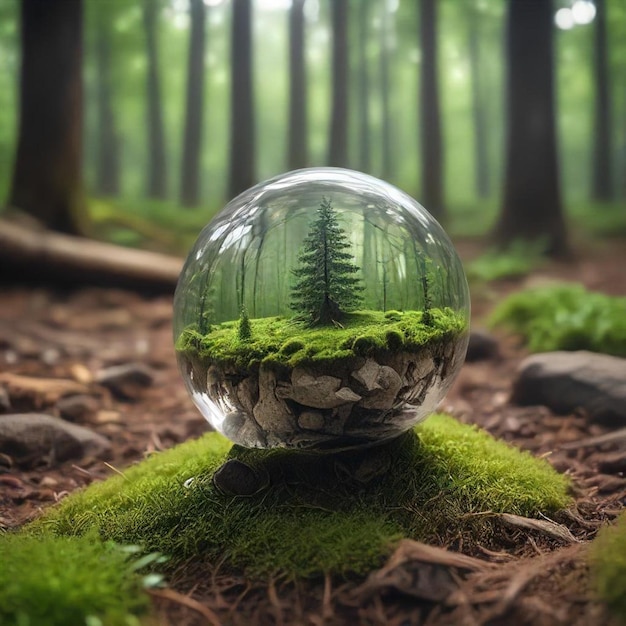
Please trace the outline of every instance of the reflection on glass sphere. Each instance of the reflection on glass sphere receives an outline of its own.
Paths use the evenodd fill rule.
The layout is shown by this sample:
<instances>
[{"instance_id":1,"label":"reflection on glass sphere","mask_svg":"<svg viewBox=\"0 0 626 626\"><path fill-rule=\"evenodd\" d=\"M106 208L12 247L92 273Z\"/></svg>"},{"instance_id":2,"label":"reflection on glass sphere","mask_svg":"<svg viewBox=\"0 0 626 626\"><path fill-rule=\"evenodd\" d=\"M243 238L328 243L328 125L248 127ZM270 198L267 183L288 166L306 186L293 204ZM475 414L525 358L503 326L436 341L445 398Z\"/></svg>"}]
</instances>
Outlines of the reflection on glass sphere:
<instances>
[{"instance_id":1,"label":"reflection on glass sphere","mask_svg":"<svg viewBox=\"0 0 626 626\"><path fill-rule=\"evenodd\" d=\"M232 200L201 232L185 263L176 291L174 307L174 336L180 369L193 400L210 424L236 443L250 447L342 448L372 444L398 435L431 413L456 377L466 353L469 318L469 292L461 263L446 233L425 209L399 189L365 174L339 168L312 168L286 173L254 187Z\"/></svg>"}]
</instances>

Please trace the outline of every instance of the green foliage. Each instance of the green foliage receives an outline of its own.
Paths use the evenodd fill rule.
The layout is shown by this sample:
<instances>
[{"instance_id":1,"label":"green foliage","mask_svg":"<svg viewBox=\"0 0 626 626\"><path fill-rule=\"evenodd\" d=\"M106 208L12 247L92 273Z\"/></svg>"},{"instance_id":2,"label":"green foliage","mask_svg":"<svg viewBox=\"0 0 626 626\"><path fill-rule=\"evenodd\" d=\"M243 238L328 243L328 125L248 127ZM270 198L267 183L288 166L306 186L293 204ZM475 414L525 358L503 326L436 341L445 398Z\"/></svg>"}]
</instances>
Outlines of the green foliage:
<instances>
[{"instance_id":1,"label":"green foliage","mask_svg":"<svg viewBox=\"0 0 626 626\"><path fill-rule=\"evenodd\" d=\"M606 602L614 613L626 621L626 514L622 513L615 524L601 529L596 538L590 546L589 555L593 584L600 598Z\"/></svg>"},{"instance_id":2,"label":"green foliage","mask_svg":"<svg viewBox=\"0 0 626 626\"><path fill-rule=\"evenodd\" d=\"M0 535L0 623L9 626L68 626L72 625L129 626L140 625L136 616L148 609L148 598L142 591L142 580L136 569L143 564L137 560L134 565L127 550L111 543L103 543L91 533L80 537L60 536L56 537L9 534Z\"/></svg>"},{"instance_id":3,"label":"green foliage","mask_svg":"<svg viewBox=\"0 0 626 626\"><path fill-rule=\"evenodd\" d=\"M384 317L389 320L395 321L399 321L400 320L402 316L402 312L395 310L390 310L385 312Z\"/></svg>"},{"instance_id":4,"label":"green foliage","mask_svg":"<svg viewBox=\"0 0 626 626\"><path fill-rule=\"evenodd\" d=\"M530 273L539 267L544 260L545 241L541 240L530 241L522 240L514 240L506 250L492 249L467 264L466 271L469 280L488 281L520 277Z\"/></svg>"},{"instance_id":5,"label":"green foliage","mask_svg":"<svg viewBox=\"0 0 626 626\"><path fill-rule=\"evenodd\" d=\"M243 342L247 342L251 339L252 335L252 328L249 316L246 307L242 305L238 327L238 337L239 341Z\"/></svg>"},{"instance_id":6,"label":"green foliage","mask_svg":"<svg viewBox=\"0 0 626 626\"><path fill-rule=\"evenodd\" d=\"M558 284L553 286L531 289L512 294L499 304L493 312L490 320L491 326L504 326L523 337L531 351L538 352L557 350L587 350L626 357L626 299L588 291L580 284Z\"/></svg>"},{"instance_id":7,"label":"green foliage","mask_svg":"<svg viewBox=\"0 0 626 626\"><path fill-rule=\"evenodd\" d=\"M478 514L505 512L527 515L552 512L569 504L568 479L556 473L548 463L496 440L477 428L461 424L449 416L438 415L401 437L378 448L340 454L307 454L279 449L264 451L233 447L216 432L153 456L120 474L68 497L29 527L29 532L74 535L97 531L103 539L143 544L146 550L169 554L171 567L188 559L221 560L257 575L285 573L292 576L316 576L326 571L335 574L364 573L379 565L401 536L442 543L463 538L464 544L488 542L497 523L493 517ZM269 489L249 498L219 495L212 483L213 472L229 455L268 473L272 479ZM365 485L353 479L343 469L378 455L390 458L390 468Z\"/></svg>"},{"instance_id":8,"label":"green foliage","mask_svg":"<svg viewBox=\"0 0 626 626\"><path fill-rule=\"evenodd\" d=\"M344 230L340 227L329 199L323 199L317 211L317 219L313 222L298 257L301 266L291 271L298 280L292 289L292 301L290 307L299 314L306 316L309 321L315 324L330 324L342 318L345 313L354 310L362 301L360 293L363 289L359 278L352 276L361 270L352 261L353 256L347 251L350 247Z\"/></svg>"},{"instance_id":9,"label":"green foliage","mask_svg":"<svg viewBox=\"0 0 626 626\"><path fill-rule=\"evenodd\" d=\"M572 204L569 212L575 225L585 234L592 234L601 237L622 237L626 236L626 213L623 202L603 203L594 203L587 201L583 203Z\"/></svg>"},{"instance_id":10,"label":"green foliage","mask_svg":"<svg viewBox=\"0 0 626 626\"><path fill-rule=\"evenodd\" d=\"M214 326L209 334L204 335L192 327L185 329L176 342L176 349L190 357L237 367L243 370L256 367L262 362L270 365L292 367L299 365L314 364L331 366L339 361L359 355L402 349L410 352L422 350L427 344L448 341L467 331L467 324L462 315L447 308L431 310L432 322L428 327L422 322L422 313L418 311L408 311L389 317L378 311L361 311L345 315L342 328L317 326L312 327L279 317L253 319L254 335L245 342L238 340L238 331L235 324L231 321ZM395 333L396 348L388 346L387 337L389 332Z\"/></svg>"},{"instance_id":11,"label":"green foliage","mask_svg":"<svg viewBox=\"0 0 626 626\"><path fill-rule=\"evenodd\" d=\"M355 355L364 356L372 355L383 350L387 347L386 342L382 341L380 337L376 335L361 335L353 341L351 348Z\"/></svg>"},{"instance_id":12,"label":"green foliage","mask_svg":"<svg viewBox=\"0 0 626 626\"><path fill-rule=\"evenodd\" d=\"M397 351L401 350L404 341L404 337L400 331L394 330L390 330L386 332L385 338L387 346L389 350L393 351Z\"/></svg>"},{"instance_id":13,"label":"green foliage","mask_svg":"<svg viewBox=\"0 0 626 626\"><path fill-rule=\"evenodd\" d=\"M291 355L302 350L306 347L304 342L300 340L296 339L292 339L285 342L280 349L280 352L285 355Z\"/></svg>"}]
</instances>

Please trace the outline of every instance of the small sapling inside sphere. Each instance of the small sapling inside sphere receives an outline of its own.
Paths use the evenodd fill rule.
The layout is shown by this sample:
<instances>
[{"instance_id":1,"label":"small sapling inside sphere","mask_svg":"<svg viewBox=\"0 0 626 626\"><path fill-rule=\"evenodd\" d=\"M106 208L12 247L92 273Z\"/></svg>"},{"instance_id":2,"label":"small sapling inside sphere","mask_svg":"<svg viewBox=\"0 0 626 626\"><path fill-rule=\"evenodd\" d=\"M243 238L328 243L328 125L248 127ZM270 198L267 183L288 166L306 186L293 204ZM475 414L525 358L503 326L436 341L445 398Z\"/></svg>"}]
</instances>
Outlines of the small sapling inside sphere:
<instances>
[{"instance_id":1,"label":"small sapling inside sphere","mask_svg":"<svg viewBox=\"0 0 626 626\"><path fill-rule=\"evenodd\" d=\"M445 231L421 205L397 188L365 174L338 168L311 168L287 173L255 186L230 202L201 232L185 263L176 291L174 309L174 337L180 369L193 400L210 424L234 442L247 447L284 447L334 450L378 443L401 434L432 412L452 383L465 357L469 326L469 292L461 263Z\"/></svg>"}]
</instances>

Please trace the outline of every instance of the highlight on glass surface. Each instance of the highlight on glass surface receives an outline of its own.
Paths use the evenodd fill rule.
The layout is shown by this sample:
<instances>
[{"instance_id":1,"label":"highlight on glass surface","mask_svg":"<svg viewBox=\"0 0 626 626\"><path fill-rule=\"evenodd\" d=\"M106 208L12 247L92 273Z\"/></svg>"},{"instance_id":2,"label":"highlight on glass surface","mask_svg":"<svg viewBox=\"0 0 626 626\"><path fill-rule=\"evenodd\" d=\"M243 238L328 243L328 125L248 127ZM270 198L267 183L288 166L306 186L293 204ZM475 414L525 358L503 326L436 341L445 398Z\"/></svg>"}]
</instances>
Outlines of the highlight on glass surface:
<instances>
[{"instance_id":1,"label":"highlight on glass surface","mask_svg":"<svg viewBox=\"0 0 626 626\"><path fill-rule=\"evenodd\" d=\"M457 375L465 356L469 326L469 292L461 262L444 230L424 208L402 191L369 175L340 168L311 168L282 174L237 196L202 230L187 259L176 290L174 308L174 337L180 370L196 406L215 429L242 446L335 449L374 444L399 435L432 412Z\"/></svg>"}]
</instances>

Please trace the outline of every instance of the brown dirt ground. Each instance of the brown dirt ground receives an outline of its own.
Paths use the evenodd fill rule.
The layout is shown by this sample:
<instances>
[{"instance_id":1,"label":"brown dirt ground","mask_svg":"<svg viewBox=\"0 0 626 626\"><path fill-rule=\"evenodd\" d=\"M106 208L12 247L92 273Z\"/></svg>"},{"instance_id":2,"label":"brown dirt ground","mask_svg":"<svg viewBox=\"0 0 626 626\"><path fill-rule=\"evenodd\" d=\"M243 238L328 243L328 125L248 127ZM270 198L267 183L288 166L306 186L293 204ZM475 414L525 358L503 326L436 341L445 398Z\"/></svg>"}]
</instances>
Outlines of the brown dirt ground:
<instances>
[{"instance_id":1,"label":"brown dirt ground","mask_svg":"<svg viewBox=\"0 0 626 626\"><path fill-rule=\"evenodd\" d=\"M154 592L155 623L183 625L205 624L410 625L580 625L612 623L603 606L593 599L585 558L585 545L602 525L613 519L626 503L626 480L621 473L611 473L607 460L616 450L616 444L584 445L577 443L609 431L588 421L583 413L557 417L544 407L515 407L508 402L512 379L525 351L513 337L499 334L501 358L466 365L442 407L465 422L478 424L497 436L547 459L574 478L576 509L557 521L569 527L576 541L561 541L532 530L504 529L498 550L484 548L477 556L494 567L460 577L452 572L457 590L443 602L427 602L393 590L366 590L362 580L288 581L251 581L219 564L181 568L170 577L170 587ZM147 297L119 290L92 288L61 292L49 289L10 287L0 291L0 372L74 380L87 384L96 401L80 422L111 439L113 450L106 462L92 457L56 466L17 467L10 458L0 458L0 528L17 528L71 492L157 451L202 434L209 427L190 402L177 371L171 336L171 298ZM617 295L626 295L626 240L612 239L583 247L579 257L566 263L552 263L523 279L473 288L473 324L479 327L496 300L519 287L560 279L581 281L590 288ZM150 388L129 387L124 399L93 382L94 373L107 365L138 362L152 367L157 375ZM13 399L12 411L55 412L55 403L35 393ZM457 244L463 258L477 255L481 246L470 241Z\"/></svg>"}]
</instances>

